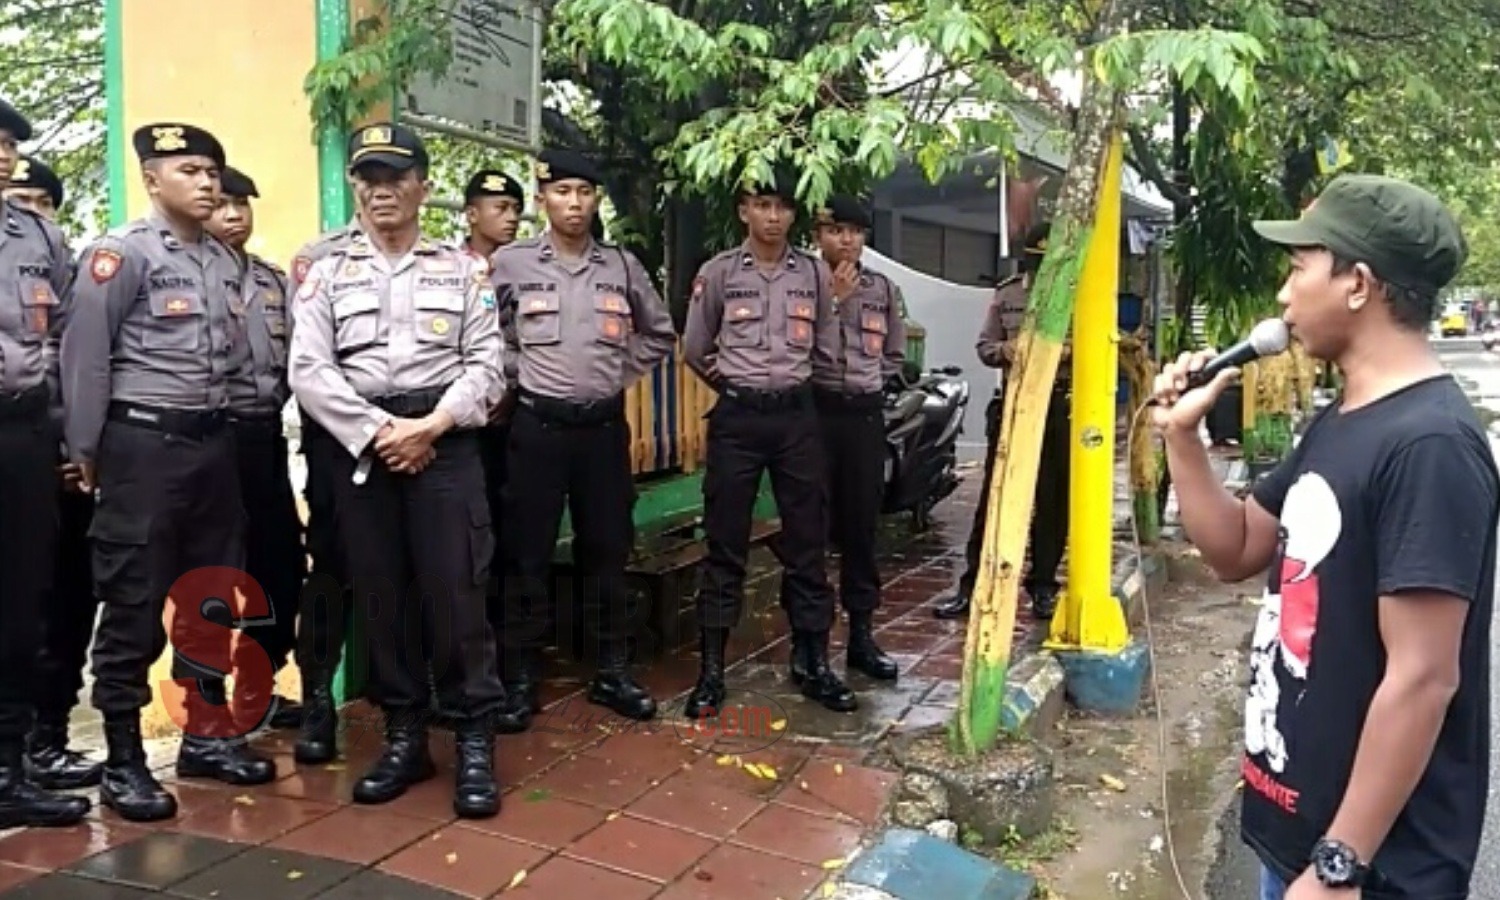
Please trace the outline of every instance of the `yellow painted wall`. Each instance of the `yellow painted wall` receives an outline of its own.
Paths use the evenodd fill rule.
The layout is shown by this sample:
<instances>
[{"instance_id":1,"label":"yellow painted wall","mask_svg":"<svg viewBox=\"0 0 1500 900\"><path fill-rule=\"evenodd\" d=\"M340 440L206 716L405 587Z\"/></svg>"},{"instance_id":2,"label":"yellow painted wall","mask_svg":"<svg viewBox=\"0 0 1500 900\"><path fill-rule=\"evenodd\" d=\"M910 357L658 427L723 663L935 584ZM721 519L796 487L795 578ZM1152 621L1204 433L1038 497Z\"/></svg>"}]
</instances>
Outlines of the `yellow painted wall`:
<instances>
[{"instance_id":1,"label":"yellow painted wall","mask_svg":"<svg viewBox=\"0 0 1500 900\"><path fill-rule=\"evenodd\" d=\"M284 266L297 249L319 233L319 167L303 79L316 60L316 19L312 0L129 0L122 3L121 41L129 219L140 217L149 207L128 141L137 127L157 120L182 120L210 130L224 144L229 163L254 179L261 196L256 205L256 230L248 249Z\"/></svg>"}]
</instances>

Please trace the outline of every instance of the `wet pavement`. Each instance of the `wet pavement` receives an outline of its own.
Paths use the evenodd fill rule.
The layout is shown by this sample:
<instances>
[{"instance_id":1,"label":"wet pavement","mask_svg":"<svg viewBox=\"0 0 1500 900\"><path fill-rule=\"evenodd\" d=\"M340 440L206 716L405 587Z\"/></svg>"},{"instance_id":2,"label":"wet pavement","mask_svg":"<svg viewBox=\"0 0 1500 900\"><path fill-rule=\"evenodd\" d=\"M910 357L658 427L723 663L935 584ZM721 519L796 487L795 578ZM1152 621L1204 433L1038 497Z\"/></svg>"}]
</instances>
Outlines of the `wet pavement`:
<instances>
[{"instance_id":1,"label":"wet pavement","mask_svg":"<svg viewBox=\"0 0 1500 900\"><path fill-rule=\"evenodd\" d=\"M890 521L882 538L883 605L877 616L878 640L903 666L899 683L885 686L853 674L863 707L855 715L837 715L803 699L786 677L787 635L769 554L758 553L745 621L731 640L730 705L738 704L736 723L711 732L695 729L680 718L682 698L696 676L697 659L690 645L639 668L639 677L663 702L663 719L645 726L615 719L582 699L585 672L556 659L543 696L549 708L527 735L499 737L495 760L506 792L501 813L491 820L457 821L451 809L454 749L451 733L435 730L431 739L440 774L389 805L352 806L350 788L380 750L380 718L360 703L345 710L340 761L326 766L297 767L291 757L292 734L268 734L256 743L278 762L278 781L249 789L175 778L175 740L152 742L152 765L180 802L178 818L149 826L132 825L99 808L78 828L0 832L0 897L93 900L155 896L224 900L242 897L333 900L516 896L568 900L606 896L613 900L795 900L813 895L837 872L823 864L846 857L864 841L883 810L897 776L862 763L889 731L943 723L952 713L961 666L963 624L936 621L930 607L955 578L979 482L977 471L935 512L933 529L914 537L903 518ZM1019 655L1041 637L1023 609L1017 625ZM78 743L97 746L100 737L85 710ZM834 634L837 663L842 668L843 625Z\"/></svg>"}]
</instances>

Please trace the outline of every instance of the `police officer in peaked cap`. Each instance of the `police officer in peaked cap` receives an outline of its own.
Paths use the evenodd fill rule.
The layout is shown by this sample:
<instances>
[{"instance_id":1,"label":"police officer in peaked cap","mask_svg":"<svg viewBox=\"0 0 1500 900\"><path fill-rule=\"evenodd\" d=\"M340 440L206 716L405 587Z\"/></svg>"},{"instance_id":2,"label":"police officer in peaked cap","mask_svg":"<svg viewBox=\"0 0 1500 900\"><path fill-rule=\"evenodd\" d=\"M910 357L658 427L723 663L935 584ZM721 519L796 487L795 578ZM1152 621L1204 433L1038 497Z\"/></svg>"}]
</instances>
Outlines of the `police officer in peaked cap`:
<instances>
[{"instance_id":1,"label":"police officer in peaked cap","mask_svg":"<svg viewBox=\"0 0 1500 900\"><path fill-rule=\"evenodd\" d=\"M75 825L92 807L86 799L49 794L30 778L24 759L25 744L37 710L34 688L38 671L38 647L44 635L44 603L50 586L51 564L56 539L58 442L50 411L55 407L57 374L51 344L66 318L68 289L73 277L71 258L61 234L46 219L7 199L0 202L0 329L0 473L0 569L0 828ZM20 162L18 144L32 136L31 123L9 104L0 99L0 189L4 189Z\"/></svg>"},{"instance_id":2,"label":"police officer in peaked cap","mask_svg":"<svg viewBox=\"0 0 1500 900\"><path fill-rule=\"evenodd\" d=\"M251 751L243 738L260 720L228 705L218 660L227 657L231 622L256 615L257 608L240 609L239 599L258 593L244 576L245 553L242 505L228 413L231 378L251 354L239 294L239 266L232 251L204 230L217 205L225 154L216 137L191 124L166 122L143 126L133 136L152 213L109 233L84 251L73 292L75 313L63 337L61 355L65 405L65 437L71 460L81 466L83 487L98 492L91 532L95 579L102 610L93 648L93 702L103 715L108 751L101 787L101 801L131 821L148 821L173 817L177 802L153 776L142 745L139 711L151 702L150 667L168 644L162 613L169 594L176 605L171 640L174 675L191 684L181 712L185 733L177 761L177 774L251 786L275 779L275 765ZM269 670L236 671L236 679L269 681Z\"/></svg>"}]
</instances>

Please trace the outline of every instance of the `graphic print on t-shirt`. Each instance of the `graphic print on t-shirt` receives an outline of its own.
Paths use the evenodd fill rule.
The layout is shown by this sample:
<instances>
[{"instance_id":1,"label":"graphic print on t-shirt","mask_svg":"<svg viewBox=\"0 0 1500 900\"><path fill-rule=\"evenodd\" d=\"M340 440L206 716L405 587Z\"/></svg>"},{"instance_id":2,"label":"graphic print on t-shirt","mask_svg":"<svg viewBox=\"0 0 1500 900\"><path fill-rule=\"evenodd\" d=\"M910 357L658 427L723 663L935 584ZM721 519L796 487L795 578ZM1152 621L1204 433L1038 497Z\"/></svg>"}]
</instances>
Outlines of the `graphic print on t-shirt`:
<instances>
[{"instance_id":1,"label":"graphic print on t-shirt","mask_svg":"<svg viewBox=\"0 0 1500 900\"><path fill-rule=\"evenodd\" d=\"M1252 678L1245 716L1246 750L1251 757L1263 757L1265 767L1278 774L1286 771L1289 757L1282 719L1300 703L1311 662L1312 648L1318 622L1319 590L1318 568L1338 542L1342 527L1342 513L1334 492L1323 476L1311 472L1303 474L1287 492L1280 517L1282 542L1264 597L1252 642L1250 666ZM1266 778L1246 778L1252 786L1284 807L1285 788L1261 782ZM1265 776L1264 770L1252 773L1254 766L1247 766L1247 774Z\"/></svg>"}]
</instances>

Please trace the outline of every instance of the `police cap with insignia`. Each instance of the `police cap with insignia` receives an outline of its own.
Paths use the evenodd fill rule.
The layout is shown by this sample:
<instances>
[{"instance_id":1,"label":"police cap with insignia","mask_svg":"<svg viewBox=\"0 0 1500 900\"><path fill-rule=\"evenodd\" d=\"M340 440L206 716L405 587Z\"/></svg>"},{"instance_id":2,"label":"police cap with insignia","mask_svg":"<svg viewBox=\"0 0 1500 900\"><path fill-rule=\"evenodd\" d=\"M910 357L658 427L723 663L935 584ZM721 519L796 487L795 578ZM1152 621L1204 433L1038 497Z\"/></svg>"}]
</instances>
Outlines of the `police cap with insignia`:
<instances>
[{"instance_id":1,"label":"police cap with insignia","mask_svg":"<svg viewBox=\"0 0 1500 900\"><path fill-rule=\"evenodd\" d=\"M819 210L817 221L819 225L851 225L861 229L868 229L873 225L870 213L863 202L851 195L835 195L829 198L825 207Z\"/></svg>"},{"instance_id":2,"label":"police cap with insignia","mask_svg":"<svg viewBox=\"0 0 1500 900\"><path fill-rule=\"evenodd\" d=\"M258 198L259 196L257 188L253 180L242 172L232 167L226 167L221 173L221 191L224 195L237 198Z\"/></svg>"},{"instance_id":3,"label":"police cap with insignia","mask_svg":"<svg viewBox=\"0 0 1500 900\"><path fill-rule=\"evenodd\" d=\"M208 131L190 124L165 122L145 125L135 131L132 141L135 152L141 162L164 158L196 156L210 158L221 170L225 164L225 152L221 143Z\"/></svg>"},{"instance_id":4,"label":"police cap with insignia","mask_svg":"<svg viewBox=\"0 0 1500 900\"><path fill-rule=\"evenodd\" d=\"M61 207L65 195L61 181L52 169L34 157L22 156L13 171L9 184L10 188L37 189L45 190L49 195L54 208Z\"/></svg>"},{"instance_id":5,"label":"police cap with insignia","mask_svg":"<svg viewBox=\"0 0 1500 900\"><path fill-rule=\"evenodd\" d=\"M29 121L17 110L3 99L0 99L0 129L9 133L12 138L18 142L30 140L33 134L32 126Z\"/></svg>"},{"instance_id":6,"label":"police cap with insignia","mask_svg":"<svg viewBox=\"0 0 1500 900\"><path fill-rule=\"evenodd\" d=\"M429 157L423 141L414 131L398 124L383 122L366 126L355 131L351 136L348 149L348 165L352 172L366 165L379 164L403 171L415 166L425 172L429 165Z\"/></svg>"},{"instance_id":7,"label":"police cap with insignia","mask_svg":"<svg viewBox=\"0 0 1500 900\"><path fill-rule=\"evenodd\" d=\"M484 169L474 174L467 184L464 196L466 205L479 197L492 196L508 196L523 204L525 199L523 190L519 182L497 169Z\"/></svg>"},{"instance_id":8,"label":"police cap with insignia","mask_svg":"<svg viewBox=\"0 0 1500 900\"><path fill-rule=\"evenodd\" d=\"M547 149L538 155L534 171L538 185L544 185L566 180L582 180L598 186L603 183L603 175L593 161L583 154L572 150L556 149Z\"/></svg>"}]
</instances>

